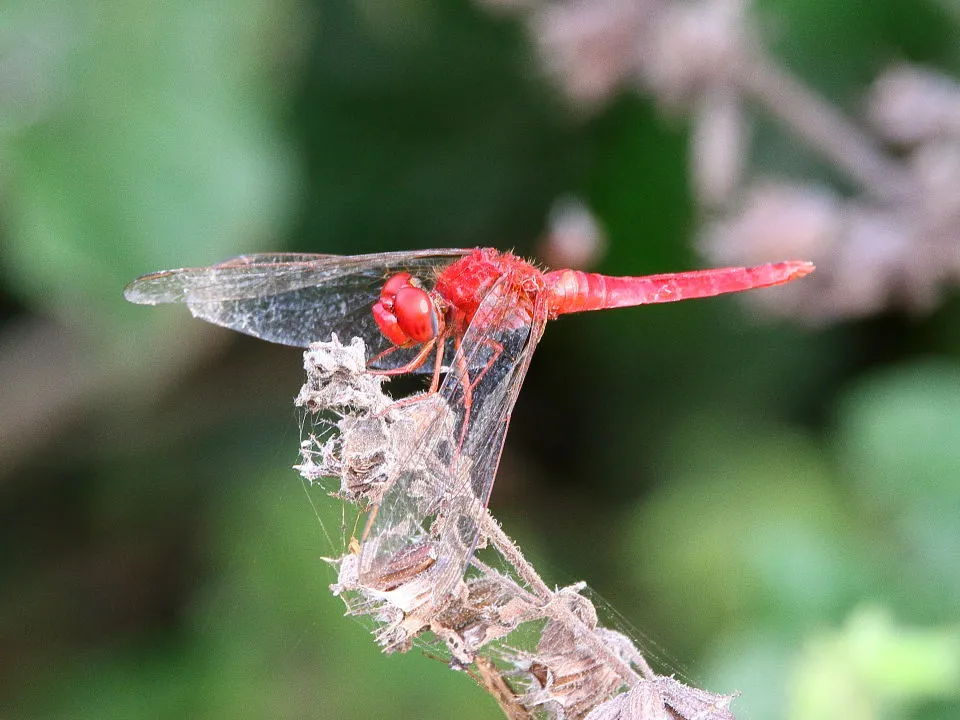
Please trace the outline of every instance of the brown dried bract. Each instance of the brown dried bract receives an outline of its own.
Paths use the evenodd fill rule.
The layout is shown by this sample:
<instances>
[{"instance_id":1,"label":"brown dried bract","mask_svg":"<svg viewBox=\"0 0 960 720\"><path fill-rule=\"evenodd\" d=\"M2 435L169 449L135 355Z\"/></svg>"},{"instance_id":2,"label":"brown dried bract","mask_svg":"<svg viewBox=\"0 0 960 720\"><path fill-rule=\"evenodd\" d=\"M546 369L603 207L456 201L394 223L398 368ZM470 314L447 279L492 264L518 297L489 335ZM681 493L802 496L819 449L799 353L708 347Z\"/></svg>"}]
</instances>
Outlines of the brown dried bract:
<instances>
[{"instance_id":1,"label":"brown dried bract","mask_svg":"<svg viewBox=\"0 0 960 720\"><path fill-rule=\"evenodd\" d=\"M331 590L345 601L348 614L371 619L377 643L387 652L405 652L417 642L446 657L455 669L474 669L478 682L489 691L511 720L589 718L593 720L730 720L730 696L713 695L654 674L629 637L600 625L594 603L582 594L583 583L557 590L549 588L480 503L465 479L470 476L471 460L468 452L445 453L444 439L454 434L455 425L443 400L437 393L391 404L378 382L364 384L363 344L344 347L335 341L311 348L316 357L306 364L319 372L301 392L302 405L316 413L331 412L335 416L302 444L301 474L312 481L331 474L340 478L340 489L332 493L368 512L367 528L350 542L346 554L332 561L339 573ZM433 444L423 450L410 447L429 422ZM403 509L382 522L384 492L393 489L388 501ZM398 497L394 479L403 473L404 493ZM462 557L471 557L470 566L463 568ZM368 531L375 517L378 531ZM472 552L484 546L481 558Z\"/></svg>"}]
</instances>

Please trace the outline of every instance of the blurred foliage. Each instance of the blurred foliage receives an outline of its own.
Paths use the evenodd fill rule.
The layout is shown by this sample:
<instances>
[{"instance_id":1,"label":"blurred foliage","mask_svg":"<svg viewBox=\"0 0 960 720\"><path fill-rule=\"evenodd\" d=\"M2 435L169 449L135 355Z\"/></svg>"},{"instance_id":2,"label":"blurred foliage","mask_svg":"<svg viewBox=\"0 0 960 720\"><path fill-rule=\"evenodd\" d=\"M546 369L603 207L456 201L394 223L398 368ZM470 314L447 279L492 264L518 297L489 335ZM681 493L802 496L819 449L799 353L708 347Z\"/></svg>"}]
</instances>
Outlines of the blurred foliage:
<instances>
[{"instance_id":1,"label":"blurred foliage","mask_svg":"<svg viewBox=\"0 0 960 720\"><path fill-rule=\"evenodd\" d=\"M688 246L696 220L687 191L685 129L637 97L623 97L595 117L578 116L544 81L520 23L467 3L348 0L220 3L3 0L0 16L0 539L6 551L0 567L0 713L5 717L498 717L499 709L468 680L421 654L384 658L326 589L333 576L322 560L343 542L337 507L295 478L298 426L290 401L299 386L299 354L194 324L180 307L150 310L124 305L121 286L142 271L211 262L254 249L355 252L438 246L492 245L529 252L554 198L569 191L586 198L607 229L611 247L601 269L622 274L685 269L697 263ZM737 712L751 718L949 718L960 712L958 601L960 594L960 305L948 302L931 317L885 317L819 330L757 324L730 298L564 319L547 330L516 411L492 506L552 582L584 578L651 638L650 651L691 681L717 691L742 690ZM767 1L759 5L775 51L832 100L848 106L877 68L901 55L960 70L952 3ZM779 138L757 152L781 170L796 161L795 142Z\"/></svg>"},{"instance_id":2,"label":"blurred foliage","mask_svg":"<svg viewBox=\"0 0 960 720\"><path fill-rule=\"evenodd\" d=\"M956 699L960 692L960 627L928 630L904 629L897 626L883 610L860 609L854 612L841 632L822 637L815 635L807 641L805 650L795 668L789 689L790 716L797 718L871 718L894 714L902 715L931 699Z\"/></svg>"}]
</instances>

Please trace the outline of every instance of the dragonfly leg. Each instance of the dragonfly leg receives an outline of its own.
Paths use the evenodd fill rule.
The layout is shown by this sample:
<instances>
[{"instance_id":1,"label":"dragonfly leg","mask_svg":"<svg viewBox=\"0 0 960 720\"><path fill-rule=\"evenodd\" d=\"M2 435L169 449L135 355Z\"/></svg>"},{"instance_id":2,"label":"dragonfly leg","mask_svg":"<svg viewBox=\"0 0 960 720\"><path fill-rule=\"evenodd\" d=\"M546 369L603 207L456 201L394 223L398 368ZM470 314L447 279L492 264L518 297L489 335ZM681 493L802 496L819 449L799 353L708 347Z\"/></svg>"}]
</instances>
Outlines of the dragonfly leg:
<instances>
[{"instance_id":1,"label":"dragonfly leg","mask_svg":"<svg viewBox=\"0 0 960 720\"><path fill-rule=\"evenodd\" d=\"M372 373L391 376L413 371L422 365L426 359L426 352L435 347L436 355L432 380L429 390L425 393L399 399L390 404L387 410L394 410L421 401L425 396L437 393L439 386L439 380L442 370L442 364L445 341L441 336L438 340L431 341L413 360L402 368L390 370L368 370ZM377 356L378 358L397 347L392 347Z\"/></svg>"},{"instance_id":2,"label":"dragonfly leg","mask_svg":"<svg viewBox=\"0 0 960 720\"><path fill-rule=\"evenodd\" d=\"M491 348L493 353L491 357L475 377L470 381L471 389L476 387L480 381L493 365L502 353L504 349L503 345L491 339L486 339L483 343Z\"/></svg>"},{"instance_id":3,"label":"dragonfly leg","mask_svg":"<svg viewBox=\"0 0 960 720\"><path fill-rule=\"evenodd\" d=\"M376 355L367 362L368 367L378 362L384 358L387 357L400 349L401 346L395 345L390 346Z\"/></svg>"},{"instance_id":4,"label":"dragonfly leg","mask_svg":"<svg viewBox=\"0 0 960 720\"><path fill-rule=\"evenodd\" d=\"M480 381L493 365L502 353L504 348L501 344L488 338L482 343L492 348L492 356L474 377L470 377L467 363L460 351L460 345L459 340L455 340L457 349L456 357L458 358L457 362L461 376L460 381L463 389L464 397L463 403L464 407L464 417L458 444L457 455L461 451L469 424L472 409L473 391Z\"/></svg>"},{"instance_id":5,"label":"dragonfly leg","mask_svg":"<svg viewBox=\"0 0 960 720\"><path fill-rule=\"evenodd\" d=\"M392 376L406 374L410 373L422 366L430 352L437 346L437 339L435 338L426 343L414 358L401 367L382 370L369 368L370 373L379 375ZM392 346L377 355L368 362L368 366L380 360L399 349L399 346Z\"/></svg>"},{"instance_id":6,"label":"dragonfly leg","mask_svg":"<svg viewBox=\"0 0 960 720\"><path fill-rule=\"evenodd\" d=\"M442 364L445 345L445 338L440 337L437 346L437 350L435 360L433 376L430 387L430 392L432 393L437 392L439 385L439 380L442 369Z\"/></svg>"}]
</instances>

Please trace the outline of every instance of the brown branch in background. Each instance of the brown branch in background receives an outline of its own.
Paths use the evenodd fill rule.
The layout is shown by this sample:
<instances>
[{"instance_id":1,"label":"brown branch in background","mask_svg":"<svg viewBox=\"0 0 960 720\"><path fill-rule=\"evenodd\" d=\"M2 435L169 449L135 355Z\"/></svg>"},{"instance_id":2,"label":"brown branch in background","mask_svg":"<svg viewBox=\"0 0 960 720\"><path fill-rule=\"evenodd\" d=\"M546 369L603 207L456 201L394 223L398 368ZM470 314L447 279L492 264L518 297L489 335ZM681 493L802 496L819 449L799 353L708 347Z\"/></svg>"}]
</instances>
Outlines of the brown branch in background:
<instances>
[{"instance_id":1,"label":"brown branch in background","mask_svg":"<svg viewBox=\"0 0 960 720\"><path fill-rule=\"evenodd\" d=\"M840 112L792 75L760 52L755 52L744 62L738 75L739 84L745 93L812 147L876 199L897 202L910 187L909 174L900 164L884 153L876 140L848 121Z\"/></svg>"},{"instance_id":2,"label":"brown branch in background","mask_svg":"<svg viewBox=\"0 0 960 720\"><path fill-rule=\"evenodd\" d=\"M960 87L955 79L928 68L900 65L887 68L865 92L865 114L857 124L766 53L751 6L743 0L558 0L476 0L501 14L509 9L524 18L544 68L581 112L597 112L619 91L638 91L652 96L665 111L687 114L692 124L691 176L693 188L706 218L698 245L715 264L751 264L797 256L814 259L820 271L812 282L745 299L782 315L822 321L874 313L896 303L921 312L936 307L942 286L955 284L960 276L960 106ZM773 177L765 170L750 167L749 121L751 112L769 115L859 188L845 195L822 179Z\"/></svg>"}]
</instances>

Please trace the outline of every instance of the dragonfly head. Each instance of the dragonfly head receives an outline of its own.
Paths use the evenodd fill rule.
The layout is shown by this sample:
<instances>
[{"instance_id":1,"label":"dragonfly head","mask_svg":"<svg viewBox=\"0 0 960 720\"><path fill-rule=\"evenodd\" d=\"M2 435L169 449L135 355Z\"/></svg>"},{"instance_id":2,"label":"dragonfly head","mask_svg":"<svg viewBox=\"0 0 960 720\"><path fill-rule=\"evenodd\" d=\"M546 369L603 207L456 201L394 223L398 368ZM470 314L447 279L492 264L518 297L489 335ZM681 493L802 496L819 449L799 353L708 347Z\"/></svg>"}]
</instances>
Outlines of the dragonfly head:
<instances>
[{"instance_id":1,"label":"dragonfly head","mask_svg":"<svg viewBox=\"0 0 960 720\"><path fill-rule=\"evenodd\" d=\"M398 347L428 342L438 336L443 330L442 317L435 302L431 296L410 273L402 272L391 276L385 283L381 291L379 300L375 303L372 309L375 321L383 334Z\"/></svg>"}]
</instances>

